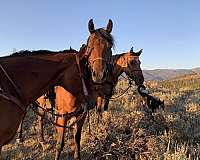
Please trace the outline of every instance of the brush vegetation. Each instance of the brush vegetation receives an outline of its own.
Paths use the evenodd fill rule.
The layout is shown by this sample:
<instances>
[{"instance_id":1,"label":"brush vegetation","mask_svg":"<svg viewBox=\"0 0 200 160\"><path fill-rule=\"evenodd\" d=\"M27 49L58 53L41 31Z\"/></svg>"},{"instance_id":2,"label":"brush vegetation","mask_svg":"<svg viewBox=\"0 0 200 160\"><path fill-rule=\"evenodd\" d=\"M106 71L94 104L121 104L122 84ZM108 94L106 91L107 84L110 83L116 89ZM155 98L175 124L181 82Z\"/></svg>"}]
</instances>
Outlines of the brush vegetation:
<instances>
[{"instance_id":1,"label":"brush vegetation","mask_svg":"<svg viewBox=\"0 0 200 160\"><path fill-rule=\"evenodd\" d=\"M142 98L138 95L134 86L123 96L117 99L110 101L109 111L103 113L103 116L98 126L95 111L90 111L90 119L89 121L91 130L89 133L88 124L88 120L85 122L82 134L81 147L81 154L83 160L95 159L100 160L108 159L115 160L129 160L133 159L140 160L175 160L189 160L200 159L200 78L200 74L191 74L186 76L182 76L171 80L161 81L146 81L145 83L151 94L165 101L165 111L159 110L155 113L151 114L145 110L142 102ZM27 159L53 159L55 154L55 146L56 140L55 131L53 126L47 122L45 124L45 138L46 142L44 144L40 144L37 139L37 122L36 117L33 112L29 109L24 124L24 133L23 133L25 141L22 143L16 143L15 140L11 143L3 147L2 152L3 159L14 159L18 160ZM127 81L121 80L118 85L113 98L120 94L128 85ZM65 147L61 157L61 159L66 159L66 155L69 148L67 134L71 132L67 130L65 138Z\"/></svg>"}]
</instances>

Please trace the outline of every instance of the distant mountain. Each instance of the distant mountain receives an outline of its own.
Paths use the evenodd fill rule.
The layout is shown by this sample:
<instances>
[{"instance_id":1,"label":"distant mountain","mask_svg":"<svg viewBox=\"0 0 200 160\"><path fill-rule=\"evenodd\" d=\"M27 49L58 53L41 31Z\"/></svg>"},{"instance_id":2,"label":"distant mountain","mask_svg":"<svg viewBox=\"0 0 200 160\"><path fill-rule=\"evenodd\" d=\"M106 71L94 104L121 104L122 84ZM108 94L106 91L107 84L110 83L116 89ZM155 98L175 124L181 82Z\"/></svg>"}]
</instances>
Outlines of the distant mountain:
<instances>
[{"instance_id":1,"label":"distant mountain","mask_svg":"<svg viewBox=\"0 0 200 160\"><path fill-rule=\"evenodd\" d=\"M189 69L161 69L147 70L143 70L143 72L145 80L166 80L174 78L180 76L188 74L199 73L200 73L200 66L199 68Z\"/></svg>"},{"instance_id":2,"label":"distant mountain","mask_svg":"<svg viewBox=\"0 0 200 160\"><path fill-rule=\"evenodd\" d=\"M197 73L200 73L200 67L196 68L194 68L191 70Z\"/></svg>"}]
</instances>

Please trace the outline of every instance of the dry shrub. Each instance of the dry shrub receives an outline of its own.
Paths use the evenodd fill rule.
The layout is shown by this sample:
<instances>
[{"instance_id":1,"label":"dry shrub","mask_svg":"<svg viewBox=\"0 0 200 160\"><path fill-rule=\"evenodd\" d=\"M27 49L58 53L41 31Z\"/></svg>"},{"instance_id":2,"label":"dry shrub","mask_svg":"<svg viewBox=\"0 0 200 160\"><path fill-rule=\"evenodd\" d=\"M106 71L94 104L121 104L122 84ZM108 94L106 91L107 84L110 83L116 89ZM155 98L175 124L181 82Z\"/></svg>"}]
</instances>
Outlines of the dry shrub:
<instances>
[{"instance_id":1,"label":"dry shrub","mask_svg":"<svg viewBox=\"0 0 200 160\"><path fill-rule=\"evenodd\" d=\"M157 82L149 81L145 84L151 92L151 94L165 100L165 111L158 111L154 114L146 113L141 104L141 99L136 91L136 87L132 87L123 97L110 101L109 110L108 112L104 113L103 117L99 124L97 124L96 114L93 110L90 115L90 121L91 133L89 133L87 119L85 123L82 134L81 149L82 160L94 159L101 160L107 159L118 160L128 160L132 159L143 160L157 159L160 160L164 159L166 160L183 159L188 160L199 159L200 151L200 116L199 112L200 96L200 87L195 83L200 81L200 75L188 75L177 79ZM2 156L3 154L3 159L14 159L18 160L25 159L52 159L55 154L55 136L53 126L46 122L45 133L46 147L40 145L37 140L36 136L37 124L36 119L33 113L29 110L24 132L25 139L24 143L20 144L12 143L3 147ZM113 97L120 95L128 85L128 81L120 81L119 85L117 86L116 93ZM67 151L67 147L65 147L63 155L61 159L65 159L65 154ZM67 140L65 140L66 146L67 144Z\"/></svg>"}]
</instances>

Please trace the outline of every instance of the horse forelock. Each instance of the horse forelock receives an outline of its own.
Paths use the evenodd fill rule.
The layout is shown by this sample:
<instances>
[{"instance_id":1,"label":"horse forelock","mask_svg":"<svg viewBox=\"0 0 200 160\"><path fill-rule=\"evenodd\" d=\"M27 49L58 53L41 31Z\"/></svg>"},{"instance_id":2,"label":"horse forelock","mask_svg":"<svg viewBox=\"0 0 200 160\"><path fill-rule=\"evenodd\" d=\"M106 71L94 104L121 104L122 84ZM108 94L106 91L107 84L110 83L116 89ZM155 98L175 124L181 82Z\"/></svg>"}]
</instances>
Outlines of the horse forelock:
<instances>
[{"instance_id":1,"label":"horse forelock","mask_svg":"<svg viewBox=\"0 0 200 160\"><path fill-rule=\"evenodd\" d=\"M115 45L115 43L113 42L115 42L113 37L109 32L102 28L98 28L100 29L96 29L94 32L94 35L95 33L98 39L103 39L107 41L109 44L110 42L110 44L113 48ZM87 41L87 45L88 44L90 37L89 37Z\"/></svg>"},{"instance_id":2,"label":"horse forelock","mask_svg":"<svg viewBox=\"0 0 200 160\"><path fill-rule=\"evenodd\" d=\"M107 40L111 45L113 48L114 44L114 38L113 37L109 32L102 28L101 28L99 29L98 29L95 31L98 37L100 37Z\"/></svg>"}]
</instances>

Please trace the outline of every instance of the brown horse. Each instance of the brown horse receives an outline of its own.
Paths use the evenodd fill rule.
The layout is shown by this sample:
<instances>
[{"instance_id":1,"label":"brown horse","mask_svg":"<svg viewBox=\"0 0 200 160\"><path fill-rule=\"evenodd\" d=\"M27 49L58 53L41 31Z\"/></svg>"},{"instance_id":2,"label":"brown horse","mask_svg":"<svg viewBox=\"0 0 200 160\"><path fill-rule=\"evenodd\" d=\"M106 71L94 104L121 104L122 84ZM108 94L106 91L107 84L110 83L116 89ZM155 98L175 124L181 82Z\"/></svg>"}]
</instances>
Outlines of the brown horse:
<instances>
[{"instance_id":1,"label":"brown horse","mask_svg":"<svg viewBox=\"0 0 200 160\"><path fill-rule=\"evenodd\" d=\"M77 65L76 57L77 53L67 53L70 51L63 51L57 52L45 51L42 50L38 51L23 51L15 53L13 55L0 58L0 88L1 86L0 98L0 147L8 143L15 135L18 127L24 114L26 113L26 109L28 105L36 100L36 99L49 90L52 85L59 85L70 91L75 95L82 97L84 103L86 102L82 87L82 82Z\"/></svg>"},{"instance_id":2,"label":"brown horse","mask_svg":"<svg viewBox=\"0 0 200 160\"><path fill-rule=\"evenodd\" d=\"M133 51L133 46L129 52L116 55L113 55L112 58L112 66L111 73L107 81L103 83L103 86L100 90L99 88L98 95L99 93L96 103L97 111L100 116L102 111L103 110L107 110L108 108L109 100L112 96L113 92L113 90L117 84L119 76L124 72L125 72L127 76L134 80L136 85L140 85L143 84L144 80L143 74L141 69L140 66L141 61L140 63L139 57L142 52L142 48L140 51L136 52ZM104 103L104 109L103 106L103 101Z\"/></svg>"},{"instance_id":3,"label":"brown horse","mask_svg":"<svg viewBox=\"0 0 200 160\"><path fill-rule=\"evenodd\" d=\"M80 70L77 64L77 57L80 57L73 54L67 54L66 55L67 51L60 52L40 51L25 51L16 53L11 56L4 57L0 58L0 84L1 88L0 99L0 105L4 107L0 107L0 148L4 145L8 143L14 136L20 123L22 118L25 113L26 107L36 99L43 94L48 91L52 85L57 85L61 86L68 91L74 96L79 97L82 101L83 105L86 101L85 96L83 88L83 82L81 77ZM107 49L111 46L107 38L103 44L101 37L109 35L112 29L112 23L110 20L107 29L103 31L99 30L98 31L94 30L94 25L91 19L89 22L89 29L92 35L96 35L97 31L100 36L89 37L87 45L87 51L85 56L89 57L88 61L90 65L89 65L92 71L92 77L93 81L100 83L105 79L106 69L105 63L109 57L106 55L109 55ZM95 42L97 41L101 41L101 43ZM110 38L111 36L106 37Z\"/></svg>"},{"instance_id":4,"label":"brown horse","mask_svg":"<svg viewBox=\"0 0 200 160\"><path fill-rule=\"evenodd\" d=\"M106 29L101 28L96 30L94 29L94 25L91 19L89 22L88 28L89 26L90 35L87 42L87 46L86 51L84 57L86 57L87 61L87 65L91 74L92 79L92 83L91 80L89 85L87 82L87 86L89 91L89 99L93 99L93 100L95 104L95 98L90 97L94 97L93 84L93 83L97 83L97 84L101 83L106 80L106 79L108 75L108 68L112 54L112 53L111 49L114 44L113 38L112 37L110 33L111 33L112 29L112 22L110 19L106 28ZM59 115L66 115L67 113L71 113L75 111L78 108L82 106L82 104L81 99L74 94L70 91L69 90L65 91L62 87L57 87L56 92L56 105L57 111ZM56 150L57 150L55 159L59 159L60 155L61 152L64 146L64 137L65 129L64 127L60 127L56 126L57 132L57 141ZM76 137L75 146L77 146L73 149L74 153L74 158L79 160L80 156L80 140L81 130L80 130L78 139ZM62 117L58 117L57 122L58 125L63 126L67 123L68 118L65 116ZM44 140L42 131L40 135L40 140L42 141ZM78 118L81 116L77 113L76 118ZM77 123L82 123L82 125L84 121L81 120ZM43 125L40 125L41 130ZM88 73L85 77L89 76ZM86 116L84 113L83 118ZM97 55L99 56L94 56Z\"/></svg>"},{"instance_id":5,"label":"brown horse","mask_svg":"<svg viewBox=\"0 0 200 160\"><path fill-rule=\"evenodd\" d=\"M95 91L91 91L90 93L93 94L91 98L96 101L96 105L100 105L99 100L104 98L104 95L107 94L111 95L114 87L117 83L118 79L119 76L124 72L132 79L135 81L136 85L140 85L143 84L144 80L144 79L141 68L140 67L140 63L139 56L142 52L142 50L135 52L131 49L130 52L118 55L114 55L111 60L113 67L111 67L109 76L107 80L103 83L103 89L101 85L100 89L99 87L95 85L95 86L90 85L90 88L88 89L93 89L92 87L96 88L95 89ZM80 146L81 132L84 121L86 117L86 114L81 120L80 122L76 124L76 127L74 131L74 137L75 145L74 147L80 151ZM64 98L69 97L68 95L67 97L67 93L65 93L66 95L64 96L63 92L62 94ZM58 90L56 93L56 98L58 95ZM77 153L80 154L79 152L75 152L75 156ZM99 109L102 106L98 106Z\"/></svg>"},{"instance_id":6,"label":"brown horse","mask_svg":"<svg viewBox=\"0 0 200 160\"><path fill-rule=\"evenodd\" d=\"M139 57L142 52L142 50L135 52L131 49L129 52L117 55L112 56L112 64L113 66L111 72L112 73L109 77L104 84L103 88L99 91L99 89L97 92L93 90L89 92L92 97L90 98L97 101L97 107L101 112L102 103L105 96L111 96L112 94L113 89L116 85L118 80L118 77L124 72L131 78L134 80L137 85L143 84L144 79L140 65ZM56 90L56 103L57 109L59 112L59 114L63 114L67 113L75 108L75 106L80 105L78 101L78 99L74 99L70 93L66 91L61 87L57 87ZM80 158L80 143L82 126L84 122L86 115L84 115L80 121L74 126L75 130L74 135L74 144L73 148L74 154L74 158ZM62 125L67 123L67 120L64 118L62 118L56 122L59 124L63 124ZM60 139L62 139L61 145L63 149L64 146L64 136L65 135L61 135ZM66 101L66 99L70 99L72 100L70 104ZM63 134L64 134L64 132L65 128L56 127L63 130ZM91 86L87 89L93 89L94 86L90 85ZM67 106L71 106L71 109L69 108L64 107ZM60 156L57 154L56 159ZM61 146L60 145L57 144L57 147ZM78 118L79 114L75 117Z\"/></svg>"},{"instance_id":7,"label":"brown horse","mask_svg":"<svg viewBox=\"0 0 200 160\"><path fill-rule=\"evenodd\" d=\"M51 87L50 90L46 91L48 92L46 93L37 99L36 103L30 105L39 105L44 109L38 108L37 108L38 114L39 112L38 121L39 125L38 132L39 136L38 137L40 142L42 142L44 141L43 130L43 122L45 114L47 111L51 113L52 114L54 113L55 103L55 97L56 99L55 91L54 87ZM24 117L23 117L19 127L18 130L16 141L19 142L23 142L23 138L22 135L23 131L23 127L24 119L26 114L24 114ZM76 52L78 51L73 50ZM38 106L34 106L36 107ZM70 50L71 52L71 49ZM48 115L49 117L49 114Z\"/></svg>"},{"instance_id":8,"label":"brown horse","mask_svg":"<svg viewBox=\"0 0 200 160\"><path fill-rule=\"evenodd\" d=\"M90 81L87 82L87 86L89 91L89 98L95 105L95 99L94 83L98 84L103 82L98 80L99 79L103 79L104 81L108 78L109 66L112 54L111 48L113 47L114 43L113 37L111 35L112 27L113 25L111 20L109 20L108 24L105 30L102 28L94 30L94 25L92 21L89 21L89 26L90 36L88 39L87 44L87 48L86 55L89 51L90 55L88 59L88 67L91 72L92 78L92 82ZM75 108L77 108L81 107L80 99L69 92L60 87L59 86L56 90L56 104L57 110L59 114L65 114L71 112L73 112ZM72 146L72 150L73 158L76 159L80 159L80 142L82 125L83 125L86 114L82 114L80 119L80 115L76 115L75 118L81 120L77 120L76 119L77 123L75 123L74 127L77 132L76 133L74 142L74 146ZM62 149L63 151L64 143L64 138L65 128L63 127L56 127L57 131L57 143L56 148L57 150L55 159L59 159ZM57 122L57 124L64 126L66 125L68 119L64 117L58 117ZM102 58L97 58L92 55L92 52L97 52L105 56ZM101 66L103 67L99 69L104 71L103 72L99 74L98 72L100 72L98 67L95 66Z\"/></svg>"}]
</instances>

